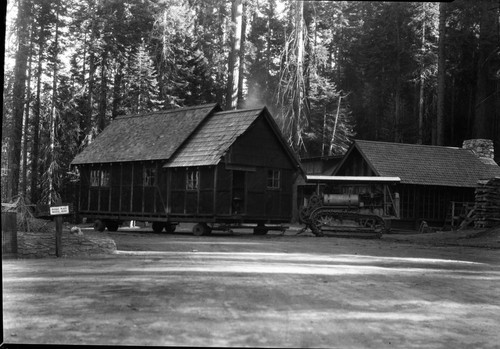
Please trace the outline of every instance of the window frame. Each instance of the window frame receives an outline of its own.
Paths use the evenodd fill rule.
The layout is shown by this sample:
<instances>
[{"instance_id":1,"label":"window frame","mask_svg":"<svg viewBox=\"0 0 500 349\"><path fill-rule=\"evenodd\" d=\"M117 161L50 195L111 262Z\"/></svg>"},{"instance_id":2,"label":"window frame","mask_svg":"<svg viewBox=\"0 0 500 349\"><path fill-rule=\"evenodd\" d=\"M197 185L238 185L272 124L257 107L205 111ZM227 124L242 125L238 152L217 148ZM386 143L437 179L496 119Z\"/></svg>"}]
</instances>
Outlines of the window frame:
<instances>
[{"instance_id":1,"label":"window frame","mask_svg":"<svg viewBox=\"0 0 500 349\"><path fill-rule=\"evenodd\" d=\"M101 169L100 172L100 187L110 187L110 173L109 169Z\"/></svg>"},{"instance_id":2,"label":"window frame","mask_svg":"<svg viewBox=\"0 0 500 349\"><path fill-rule=\"evenodd\" d=\"M110 170L108 169L91 169L90 172L90 179L89 186L93 188L110 187Z\"/></svg>"},{"instance_id":3,"label":"window frame","mask_svg":"<svg viewBox=\"0 0 500 349\"><path fill-rule=\"evenodd\" d=\"M153 166L145 166L143 169L143 186L146 187L151 187L156 186L157 180L157 169L155 165L151 165Z\"/></svg>"},{"instance_id":4,"label":"window frame","mask_svg":"<svg viewBox=\"0 0 500 349\"><path fill-rule=\"evenodd\" d=\"M90 177L89 186L92 187L99 187L100 185L100 170L98 169L91 169L90 172Z\"/></svg>"},{"instance_id":5,"label":"window frame","mask_svg":"<svg viewBox=\"0 0 500 349\"><path fill-rule=\"evenodd\" d=\"M200 182L199 177L200 179L199 169L186 169L186 190L191 191L195 191L199 189Z\"/></svg>"},{"instance_id":6,"label":"window frame","mask_svg":"<svg viewBox=\"0 0 500 349\"><path fill-rule=\"evenodd\" d=\"M269 190L280 190L281 188L281 170L277 169L269 169L267 173L266 188Z\"/></svg>"}]
</instances>

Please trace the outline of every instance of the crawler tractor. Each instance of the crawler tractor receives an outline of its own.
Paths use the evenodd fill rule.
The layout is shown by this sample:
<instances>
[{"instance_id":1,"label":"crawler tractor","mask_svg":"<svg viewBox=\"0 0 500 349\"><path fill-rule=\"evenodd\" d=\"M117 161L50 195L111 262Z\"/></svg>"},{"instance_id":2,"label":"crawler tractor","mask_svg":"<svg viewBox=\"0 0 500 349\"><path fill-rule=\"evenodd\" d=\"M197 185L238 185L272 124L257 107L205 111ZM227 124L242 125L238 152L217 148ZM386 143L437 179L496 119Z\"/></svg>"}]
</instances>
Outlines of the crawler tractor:
<instances>
[{"instance_id":1,"label":"crawler tractor","mask_svg":"<svg viewBox=\"0 0 500 349\"><path fill-rule=\"evenodd\" d=\"M316 191L307 199L305 204L299 211L300 220L317 236L331 235L342 236L352 236L378 238L390 230L390 220L399 217L399 203L398 194L391 191L390 184L399 181L395 178L373 177L361 177L307 176L308 182L317 182Z\"/></svg>"}]
</instances>

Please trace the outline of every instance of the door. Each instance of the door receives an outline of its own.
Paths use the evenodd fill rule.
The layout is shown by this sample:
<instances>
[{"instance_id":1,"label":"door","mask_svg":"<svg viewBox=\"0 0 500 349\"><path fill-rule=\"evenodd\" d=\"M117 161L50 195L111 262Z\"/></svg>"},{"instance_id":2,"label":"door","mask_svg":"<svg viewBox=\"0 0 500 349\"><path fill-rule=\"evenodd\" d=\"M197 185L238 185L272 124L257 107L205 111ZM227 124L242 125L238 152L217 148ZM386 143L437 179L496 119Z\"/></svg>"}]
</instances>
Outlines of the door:
<instances>
[{"instance_id":1,"label":"door","mask_svg":"<svg viewBox=\"0 0 500 349\"><path fill-rule=\"evenodd\" d=\"M232 214L241 214L245 213L246 193L246 171L239 171L233 170L232 191Z\"/></svg>"}]
</instances>

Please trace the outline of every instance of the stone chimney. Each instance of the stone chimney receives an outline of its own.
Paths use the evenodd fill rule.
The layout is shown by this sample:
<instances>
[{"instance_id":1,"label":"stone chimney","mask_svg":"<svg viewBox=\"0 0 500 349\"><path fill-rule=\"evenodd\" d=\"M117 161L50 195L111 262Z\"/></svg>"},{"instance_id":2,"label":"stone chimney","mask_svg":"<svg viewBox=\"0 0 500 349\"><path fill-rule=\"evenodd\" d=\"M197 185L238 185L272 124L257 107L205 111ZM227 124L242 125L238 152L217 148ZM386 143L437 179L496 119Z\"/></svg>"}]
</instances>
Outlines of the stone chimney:
<instances>
[{"instance_id":1,"label":"stone chimney","mask_svg":"<svg viewBox=\"0 0 500 349\"><path fill-rule=\"evenodd\" d=\"M468 140L464 140L462 148L472 150L477 157L485 164L497 165L494 161L494 150L493 141L488 139L472 139Z\"/></svg>"}]
</instances>

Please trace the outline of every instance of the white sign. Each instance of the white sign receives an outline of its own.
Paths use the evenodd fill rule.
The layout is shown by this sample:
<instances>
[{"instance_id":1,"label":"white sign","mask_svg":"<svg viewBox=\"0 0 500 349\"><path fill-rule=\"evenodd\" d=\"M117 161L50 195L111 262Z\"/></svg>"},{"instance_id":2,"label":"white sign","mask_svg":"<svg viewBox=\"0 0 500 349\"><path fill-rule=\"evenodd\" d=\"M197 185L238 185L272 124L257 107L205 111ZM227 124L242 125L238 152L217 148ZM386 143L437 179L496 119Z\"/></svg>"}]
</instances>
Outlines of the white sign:
<instances>
[{"instance_id":1,"label":"white sign","mask_svg":"<svg viewBox=\"0 0 500 349\"><path fill-rule=\"evenodd\" d=\"M57 206L53 207L50 207L50 215L56 215L69 214L69 206Z\"/></svg>"}]
</instances>

